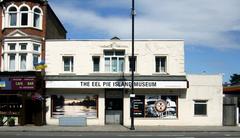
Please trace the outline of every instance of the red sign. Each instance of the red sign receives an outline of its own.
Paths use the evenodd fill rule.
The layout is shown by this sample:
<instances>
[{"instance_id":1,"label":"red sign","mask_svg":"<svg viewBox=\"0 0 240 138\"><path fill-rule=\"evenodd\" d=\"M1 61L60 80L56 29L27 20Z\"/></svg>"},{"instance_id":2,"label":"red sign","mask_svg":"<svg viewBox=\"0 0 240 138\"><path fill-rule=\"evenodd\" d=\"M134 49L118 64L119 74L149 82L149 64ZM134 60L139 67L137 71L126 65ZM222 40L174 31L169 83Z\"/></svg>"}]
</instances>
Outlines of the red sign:
<instances>
[{"instance_id":1,"label":"red sign","mask_svg":"<svg viewBox=\"0 0 240 138\"><path fill-rule=\"evenodd\" d=\"M35 83L35 78L30 77L28 78L12 78L11 82L12 88L12 90L35 90L36 82Z\"/></svg>"}]
</instances>

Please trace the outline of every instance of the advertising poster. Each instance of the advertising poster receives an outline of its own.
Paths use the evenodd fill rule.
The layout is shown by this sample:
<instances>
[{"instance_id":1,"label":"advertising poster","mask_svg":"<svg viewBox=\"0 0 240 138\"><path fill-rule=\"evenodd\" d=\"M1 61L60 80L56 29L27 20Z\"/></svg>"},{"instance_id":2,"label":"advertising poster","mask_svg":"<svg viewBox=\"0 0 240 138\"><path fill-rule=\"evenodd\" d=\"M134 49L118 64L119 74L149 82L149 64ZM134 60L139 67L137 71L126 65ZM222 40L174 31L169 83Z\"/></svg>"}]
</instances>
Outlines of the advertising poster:
<instances>
[{"instance_id":1,"label":"advertising poster","mask_svg":"<svg viewBox=\"0 0 240 138\"><path fill-rule=\"evenodd\" d=\"M143 95L137 95L134 99L134 117L144 117L145 116L145 112L144 114L145 110L144 111L145 104L145 96Z\"/></svg>"},{"instance_id":2,"label":"advertising poster","mask_svg":"<svg viewBox=\"0 0 240 138\"><path fill-rule=\"evenodd\" d=\"M167 118L177 118L177 96L173 96L157 95L146 95L145 98L145 108L146 114L145 112L146 117L150 117Z\"/></svg>"},{"instance_id":3,"label":"advertising poster","mask_svg":"<svg viewBox=\"0 0 240 138\"><path fill-rule=\"evenodd\" d=\"M75 96L73 94L72 96L68 95L64 96L65 95L53 95L51 96L52 100L52 117L55 118L70 116L74 117L79 116L89 118L97 118L97 105L98 97L97 95L89 94L83 94Z\"/></svg>"}]
</instances>

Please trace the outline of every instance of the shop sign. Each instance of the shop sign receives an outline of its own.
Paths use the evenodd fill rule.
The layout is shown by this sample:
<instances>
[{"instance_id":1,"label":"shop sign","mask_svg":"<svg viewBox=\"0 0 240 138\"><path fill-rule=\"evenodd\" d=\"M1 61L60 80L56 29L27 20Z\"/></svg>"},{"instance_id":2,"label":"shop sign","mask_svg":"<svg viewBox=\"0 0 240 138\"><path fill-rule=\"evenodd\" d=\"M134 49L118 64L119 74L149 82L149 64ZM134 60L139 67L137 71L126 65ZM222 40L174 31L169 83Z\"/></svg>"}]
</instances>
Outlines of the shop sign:
<instances>
[{"instance_id":1,"label":"shop sign","mask_svg":"<svg viewBox=\"0 0 240 138\"><path fill-rule=\"evenodd\" d=\"M145 96L143 96L139 95L135 97L134 100L134 117L144 117L144 109L145 111L144 107L145 109L144 103L145 105Z\"/></svg>"},{"instance_id":2,"label":"shop sign","mask_svg":"<svg viewBox=\"0 0 240 138\"><path fill-rule=\"evenodd\" d=\"M46 88L131 88L132 84L132 82L130 81L46 81ZM183 89L187 88L187 81L135 81L134 84L134 88L164 88L179 89Z\"/></svg>"},{"instance_id":3,"label":"shop sign","mask_svg":"<svg viewBox=\"0 0 240 138\"><path fill-rule=\"evenodd\" d=\"M12 78L11 82L12 86L12 90L34 90L35 88L35 78Z\"/></svg>"},{"instance_id":4,"label":"shop sign","mask_svg":"<svg viewBox=\"0 0 240 138\"><path fill-rule=\"evenodd\" d=\"M4 81L0 81L0 88L2 88L6 87L6 82Z\"/></svg>"}]
</instances>

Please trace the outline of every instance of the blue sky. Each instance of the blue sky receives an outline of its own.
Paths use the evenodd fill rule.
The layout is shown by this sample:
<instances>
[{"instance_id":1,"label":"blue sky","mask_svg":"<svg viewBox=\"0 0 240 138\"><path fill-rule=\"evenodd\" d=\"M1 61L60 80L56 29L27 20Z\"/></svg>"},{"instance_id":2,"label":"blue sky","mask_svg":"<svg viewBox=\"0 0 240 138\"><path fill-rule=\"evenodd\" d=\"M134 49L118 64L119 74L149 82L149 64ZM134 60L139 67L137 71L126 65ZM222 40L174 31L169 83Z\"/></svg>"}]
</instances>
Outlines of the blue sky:
<instances>
[{"instance_id":1,"label":"blue sky","mask_svg":"<svg viewBox=\"0 0 240 138\"><path fill-rule=\"evenodd\" d=\"M135 0L137 13L136 20L136 38L143 39L184 39L185 43L185 68L187 73L199 74L203 73L210 74L224 74L224 82L228 81L231 74L236 73L240 73L240 66L239 62L240 56L240 0ZM115 36L117 36L123 39L131 38L131 20L130 16L131 0L60 0L49 0L50 4L57 15L63 23L68 32L68 38L73 39L109 39Z\"/></svg>"}]
</instances>

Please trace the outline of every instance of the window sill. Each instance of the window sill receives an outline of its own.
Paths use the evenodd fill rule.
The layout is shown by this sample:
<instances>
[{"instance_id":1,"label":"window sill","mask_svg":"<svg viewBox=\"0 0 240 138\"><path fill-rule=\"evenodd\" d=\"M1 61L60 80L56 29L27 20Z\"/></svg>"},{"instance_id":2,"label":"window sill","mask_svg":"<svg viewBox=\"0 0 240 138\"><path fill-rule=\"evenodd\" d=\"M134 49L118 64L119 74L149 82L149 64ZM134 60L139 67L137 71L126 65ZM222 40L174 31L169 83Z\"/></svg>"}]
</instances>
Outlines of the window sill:
<instances>
[{"instance_id":1,"label":"window sill","mask_svg":"<svg viewBox=\"0 0 240 138\"><path fill-rule=\"evenodd\" d=\"M209 117L206 115L194 115L194 117Z\"/></svg>"},{"instance_id":2,"label":"window sill","mask_svg":"<svg viewBox=\"0 0 240 138\"><path fill-rule=\"evenodd\" d=\"M64 75L62 76L67 75L74 75L72 76L76 75L76 73L70 72L62 72L64 73L59 73L59 75Z\"/></svg>"},{"instance_id":3,"label":"window sill","mask_svg":"<svg viewBox=\"0 0 240 138\"><path fill-rule=\"evenodd\" d=\"M20 29L18 28L25 29L29 29L29 28L41 31L44 29L30 26L7 26L9 27L4 27L3 30L6 29Z\"/></svg>"},{"instance_id":4,"label":"window sill","mask_svg":"<svg viewBox=\"0 0 240 138\"><path fill-rule=\"evenodd\" d=\"M153 75L171 75L168 73L156 73L158 72L151 74Z\"/></svg>"}]
</instances>

